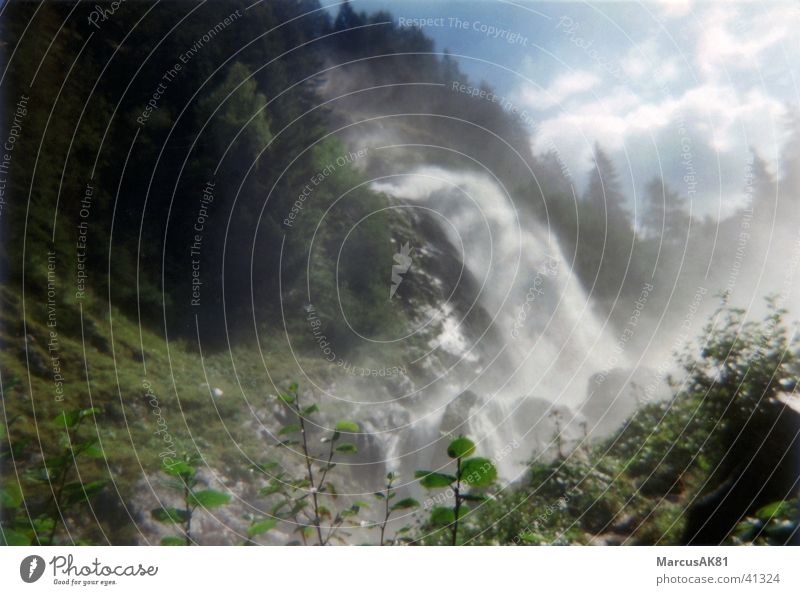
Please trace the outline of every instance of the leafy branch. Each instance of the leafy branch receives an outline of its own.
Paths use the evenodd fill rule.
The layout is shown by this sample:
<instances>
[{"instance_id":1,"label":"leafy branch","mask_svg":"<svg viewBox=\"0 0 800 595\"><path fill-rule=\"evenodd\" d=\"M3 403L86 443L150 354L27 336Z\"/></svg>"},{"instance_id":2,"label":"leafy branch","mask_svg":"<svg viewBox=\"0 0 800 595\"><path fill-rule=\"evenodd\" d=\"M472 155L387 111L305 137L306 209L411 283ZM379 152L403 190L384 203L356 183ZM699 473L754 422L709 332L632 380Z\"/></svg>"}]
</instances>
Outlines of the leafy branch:
<instances>
[{"instance_id":1,"label":"leafy branch","mask_svg":"<svg viewBox=\"0 0 800 595\"><path fill-rule=\"evenodd\" d=\"M331 431L324 433L319 442L326 445L323 453L317 453L312 446L312 426L319 426L312 423L312 416L320 411L316 404L304 405L297 384L293 382L286 391L276 397L289 413L292 421L280 429L277 435L285 437L276 446L288 448L297 448L302 456L303 475L294 479L285 473L276 474L267 486L261 490L261 495L278 495L281 499L272 510L271 521L278 517L297 525L303 544L307 544L309 538L315 537L317 545L327 545L334 539L340 540L338 533L345 524L353 523L362 508L368 506L365 502L355 502L343 509L335 512L325 504L338 499L337 489L329 479L329 474L337 465L335 459L337 455L351 455L357 452L356 444L342 440L343 434L357 434L361 428L354 421L340 420ZM268 522L257 527L275 527L277 520L274 524ZM323 519L328 519L329 525L323 528Z\"/></svg>"},{"instance_id":2,"label":"leafy branch","mask_svg":"<svg viewBox=\"0 0 800 595\"><path fill-rule=\"evenodd\" d=\"M382 522L378 525L380 532L379 545L383 546L387 544L385 536L387 526L392 513L399 510L405 510L414 509L419 506L419 502L412 498L404 498L392 504L391 501L398 495L394 489L394 481L399 477L397 473L393 472L389 472L386 476L386 485L384 490L375 493L374 497L384 503L384 514ZM405 526L397 531L397 536L409 531L411 526ZM395 543L397 537L389 543Z\"/></svg>"},{"instance_id":3,"label":"leafy branch","mask_svg":"<svg viewBox=\"0 0 800 595\"><path fill-rule=\"evenodd\" d=\"M210 509L223 506L230 501L230 495L219 491L208 489L196 490L198 483L196 466L200 460L197 455L184 455L184 459L167 463L166 458L162 464L162 471L171 478L161 483L167 488L180 494L182 501L183 507L162 507L151 510L152 517L162 523L172 525L179 525L182 529L183 536L169 536L161 539L161 545L176 546L191 546L194 542L191 535L192 527L192 522L197 508Z\"/></svg>"},{"instance_id":4,"label":"leafy branch","mask_svg":"<svg viewBox=\"0 0 800 595\"><path fill-rule=\"evenodd\" d=\"M462 517L462 511L470 502L481 503L487 498L483 495L464 491L462 487L483 488L490 486L497 477L497 472L493 463L488 459L480 457L469 458L475 451L475 444L466 437L461 436L450 443L447 450L448 456L456 461L456 471L455 475L430 471L417 471L415 476L420 479L421 486L429 490L446 488L453 493L453 507L437 506L432 509L429 522L434 527L449 527L451 533L450 540L451 545L457 545L458 537L459 521Z\"/></svg>"}]
</instances>

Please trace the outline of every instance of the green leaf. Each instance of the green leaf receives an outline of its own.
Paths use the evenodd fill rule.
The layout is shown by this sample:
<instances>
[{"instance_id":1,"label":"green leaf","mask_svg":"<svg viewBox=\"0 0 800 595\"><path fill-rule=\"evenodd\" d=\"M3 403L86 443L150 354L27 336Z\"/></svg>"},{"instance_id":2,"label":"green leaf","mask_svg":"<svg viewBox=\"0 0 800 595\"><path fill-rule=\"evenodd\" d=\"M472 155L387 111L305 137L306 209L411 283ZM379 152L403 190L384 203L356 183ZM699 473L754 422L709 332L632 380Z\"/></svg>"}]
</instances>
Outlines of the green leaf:
<instances>
[{"instance_id":1,"label":"green leaf","mask_svg":"<svg viewBox=\"0 0 800 595\"><path fill-rule=\"evenodd\" d=\"M81 418L80 410L73 410L69 411L64 411L53 420L53 423L59 427L73 428Z\"/></svg>"},{"instance_id":2,"label":"green leaf","mask_svg":"<svg viewBox=\"0 0 800 595\"><path fill-rule=\"evenodd\" d=\"M285 404L289 405L294 403L296 399L297 398L293 395L285 393L281 393L276 397Z\"/></svg>"},{"instance_id":3,"label":"green leaf","mask_svg":"<svg viewBox=\"0 0 800 595\"><path fill-rule=\"evenodd\" d=\"M83 485L84 491L90 495L94 495L98 493L104 489L109 481L103 479L90 482Z\"/></svg>"},{"instance_id":4,"label":"green leaf","mask_svg":"<svg viewBox=\"0 0 800 595\"><path fill-rule=\"evenodd\" d=\"M188 518L188 512L184 509L180 509L173 507L168 507L164 508L158 508L151 510L151 514L155 520L164 523L184 523Z\"/></svg>"},{"instance_id":5,"label":"green leaf","mask_svg":"<svg viewBox=\"0 0 800 595\"><path fill-rule=\"evenodd\" d=\"M335 448L336 452L344 453L349 454L357 453L357 449L355 445L351 443L341 443Z\"/></svg>"},{"instance_id":6,"label":"green leaf","mask_svg":"<svg viewBox=\"0 0 800 595\"><path fill-rule=\"evenodd\" d=\"M82 409L78 412L79 418L83 418L91 415L98 414L102 413L101 408L95 407L88 408Z\"/></svg>"},{"instance_id":7,"label":"green leaf","mask_svg":"<svg viewBox=\"0 0 800 595\"><path fill-rule=\"evenodd\" d=\"M215 508L226 504L231 500L231 495L210 489L191 493L189 500L190 504L197 506L201 506L205 508Z\"/></svg>"},{"instance_id":8,"label":"green leaf","mask_svg":"<svg viewBox=\"0 0 800 595\"><path fill-rule=\"evenodd\" d=\"M75 427L82 418L95 414L101 413L101 409L94 407L89 408L64 411L53 420L53 423L59 427L64 427L71 428Z\"/></svg>"},{"instance_id":9,"label":"green leaf","mask_svg":"<svg viewBox=\"0 0 800 595\"><path fill-rule=\"evenodd\" d=\"M334 484L330 482L326 482L325 490L322 490L330 494L334 499L338 498L338 493L336 488Z\"/></svg>"},{"instance_id":10,"label":"green leaf","mask_svg":"<svg viewBox=\"0 0 800 595\"><path fill-rule=\"evenodd\" d=\"M302 498L294 501L289 513L290 517L296 516L299 512L303 511L308 507L308 503Z\"/></svg>"},{"instance_id":11,"label":"green leaf","mask_svg":"<svg viewBox=\"0 0 800 595\"><path fill-rule=\"evenodd\" d=\"M464 458L472 455L475 451L475 445L472 441L465 437L459 437L451 442L447 449L447 453L449 457L454 459L459 458Z\"/></svg>"},{"instance_id":12,"label":"green leaf","mask_svg":"<svg viewBox=\"0 0 800 595\"><path fill-rule=\"evenodd\" d=\"M4 528L0 528L0 545L9 546L22 546L31 545L31 539L24 534L15 530L3 527Z\"/></svg>"},{"instance_id":13,"label":"green leaf","mask_svg":"<svg viewBox=\"0 0 800 595\"><path fill-rule=\"evenodd\" d=\"M341 420L335 425L335 430L340 432L357 433L360 431L360 427L356 422L345 420Z\"/></svg>"},{"instance_id":14,"label":"green leaf","mask_svg":"<svg viewBox=\"0 0 800 595\"><path fill-rule=\"evenodd\" d=\"M445 526L451 524L455 521L455 515L452 508L438 506L440 507L434 507L431 512L430 519L431 524L438 526Z\"/></svg>"},{"instance_id":15,"label":"green leaf","mask_svg":"<svg viewBox=\"0 0 800 595\"><path fill-rule=\"evenodd\" d=\"M186 542L185 538L174 536L169 536L161 539L160 544L163 546L185 546Z\"/></svg>"},{"instance_id":16,"label":"green leaf","mask_svg":"<svg viewBox=\"0 0 800 595\"><path fill-rule=\"evenodd\" d=\"M36 534L40 535L48 533L52 530L55 525L55 519L48 517L39 517L35 519L34 518L32 523L33 527L32 527Z\"/></svg>"},{"instance_id":17,"label":"green leaf","mask_svg":"<svg viewBox=\"0 0 800 595\"><path fill-rule=\"evenodd\" d=\"M429 471L416 471L414 476L420 480L420 484L427 489L430 489L446 487L450 485L456 481L456 477L446 474Z\"/></svg>"},{"instance_id":18,"label":"green leaf","mask_svg":"<svg viewBox=\"0 0 800 595\"><path fill-rule=\"evenodd\" d=\"M314 413L319 411L317 404L313 404L311 405L306 407L302 410L301 414L304 418L309 416Z\"/></svg>"},{"instance_id":19,"label":"green leaf","mask_svg":"<svg viewBox=\"0 0 800 595\"><path fill-rule=\"evenodd\" d=\"M281 491L283 486L280 482L274 482L262 488L258 493L263 496L268 496L277 493Z\"/></svg>"},{"instance_id":20,"label":"green leaf","mask_svg":"<svg viewBox=\"0 0 800 595\"><path fill-rule=\"evenodd\" d=\"M20 487L18 483L14 481L9 481L4 487L0 488L0 510L5 509L16 508L20 506L23 500Z\"/></svg>"},{"instance_id":21,"label":"green leaf","mask_svg":"<svg viewBox=\"0 0 800 595\"><path fill-rule=\"evenodd\" d=\"M281 428L278 435L282 435L299 432L301 431L301 426L298 424L290 424Z\"/></svg>"},{"instance_id":22,"label":"green leaf","mask_svg":"<svg viewBox=\"0 0 800 595\"><path fill-rule=\"evenodd\" d=\"M411 509L419 507L419 502L412 498L406 498L397 502L391 506L391 511L400 510Z\"/></svg>"},{"instance_id":23,"label":"green leaf","mask_svg":"<svg viewBox=\"0 0 800 595\"><path fill-rule=\"evenodd\" d=\"M278 521L275 519L265 519L252 524L248 529L247 533L249 537L253 537L264 533L272 529L277 526Z\"/></svg>"},{"instance_id":24,"label":"green leaf","mask_svg":"<svg viewBox=\"0 0 800 595\"><path fill-rule=\"evenodd\" d=\"M103 451L99 448L97 440L93 440L85 445L81 451L81 454L84 454L90 458L101 459L105 457Z\"/></svg>"},{"instance_id":25,"label":"green leaf","mask_svg":"<svg viewBox=\"0 0 800 595\"><path fill-rule=\"evenodd\" d=\"M775 517L783 516L791 506L791 503L786 501L776 501L761 508L756 512L755 516L760 519L765 521Z\"/></svg>"},{"instance_id":26,"label":"green leaf","mask_svg":"<svg viewBox=\"0 0 800 595\"><path fill-rule=\"evenodd\" d=\"M185 478L189 478L194 476L196 472L195 468L182 461L177 461L171 464L166 464L162 465L162 469L166 474L177 477Z\"/></svg>"},{"instance_id":27,"label":"green leaf","mask_svg":"<svg viewBox=\"0 0 800 595\"><path fill-rule=\"evenodd\" d=\"M484 502L489 499L486 495L472 494L467 493L465 494L461 494L460 496L464 501L475 502Z\"/></svg>"},{"instance_id":28,"label":"green leaf","mask_svg":"<svg viewBox=\"0 0 800 595\"><path fill-rule=\"evenodd\" d=\"M290 500L283 500L279 502L274 506L273 507L270 512L272 515L276 515L284 508L289 504L290 504Z\"/></svg>"},{"instance_id":29,"label":"green leaf","mask_svg":"<svg viewBox=\"0 0 800 595\"><path fill-rule=\"evenodd\" d=\"M461 478L464 483L474 487L485 487L491 485L497 477L497 470L491 461L485 458L477 457L463 461L461 468Z\"/></svg>"},{"instance_id":30,"label":"green leaf","mask_svg":"<svg viewBox=\"0 0 800 595\"><path fill-rule=\"evenodd\" d=\"M297 382L292 382L289 386L288 391L296 393L298 390L299 386Z\"/></svg>"},{"instance_id":31,"label":"green leaf","mask_svg":"<svg viewBox=\"0 0 800 595\"><path fill-rule=\"evenodd\" d=\"M72 482L65 485L63 490L64 504L68 506L80 502L89 500L95 496L106 487L107 480L98 480L84 484L80 482Z\"/></svg>"},{"instance_id":32,"label":"green leaf","mask_svg":"<svg viewBox=\"0 0 800 595\"><path fill-rule=\"evenodd\" d=\"M356 516L360 512L360 507L354 504L348 509L344 510L339 513L343 518L348 518Z\"/></svg>"}]
</instances>

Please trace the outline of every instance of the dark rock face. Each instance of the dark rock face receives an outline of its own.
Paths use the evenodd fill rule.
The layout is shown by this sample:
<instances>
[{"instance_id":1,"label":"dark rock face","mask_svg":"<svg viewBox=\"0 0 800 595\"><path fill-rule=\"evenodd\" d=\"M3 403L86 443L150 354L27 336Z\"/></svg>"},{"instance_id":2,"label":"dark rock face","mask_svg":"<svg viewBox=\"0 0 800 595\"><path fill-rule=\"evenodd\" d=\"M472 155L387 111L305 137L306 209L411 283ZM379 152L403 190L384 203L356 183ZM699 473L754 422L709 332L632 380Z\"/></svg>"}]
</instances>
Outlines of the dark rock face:
<instances>
[{"instance_id":1,"label":"dark rock face","mask_svg":"<svg viewBox=\"0 0 800 595\"><path fill-rule=\"evenodd\" d=\"M718 487L708 494L696 500L688 509L686 524L682 541L689 545L717 545L722 543L741 520L769 503L796 497L800 494L800 414L779 401L772 404L766 417L770 424L767 428L750 428L748 423L730 449L730 455L722 466L727 472ZM800 536L795 533L790 540L790 545L800 545ZM768 436L762 442L758 436ZM758 425L766 423L759 420Z\"/></svg>"},{"instance_id":2,"label":"dark rock face","mask_svg":"<svg viewBox=\"0 0 800 595\"><path fill-rule=\"evenodd\" d=\"M472 390L467 390L447 405L443 418L440 425L440 433L455 436L466 432L467 424L471 411L480 402L477 396Z\"/></svg>"}]
</instances>

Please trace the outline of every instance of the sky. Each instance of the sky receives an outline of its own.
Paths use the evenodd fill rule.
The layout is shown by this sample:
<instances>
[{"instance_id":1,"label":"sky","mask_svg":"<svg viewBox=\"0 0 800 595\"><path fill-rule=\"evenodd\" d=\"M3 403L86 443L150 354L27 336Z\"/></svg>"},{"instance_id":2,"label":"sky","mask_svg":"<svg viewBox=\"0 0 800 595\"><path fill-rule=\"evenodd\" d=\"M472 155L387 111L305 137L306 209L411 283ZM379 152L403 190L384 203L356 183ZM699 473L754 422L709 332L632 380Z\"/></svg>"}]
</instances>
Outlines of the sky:
<instances>
[{"instance_id":1,"label":"sky","mask_svg":"<svg viewBox=\"0 0 800 595\"><path fill-rule=\"evenodd\" d=\"M554 149L580 189L584 186L595 142L612 155L625 190L638 201L647 182L659 174L691 203L693 214L715 216L732 211L746 200L746 183L753 150L768 162L771 170L778 172L777 155L787 136L787 117L800 100L798 68L800 57L800 2L561 2L542 3L498 0L448 1L444 0L353 0L356 10L389 10L399 26L413 19L438 19L421 26L440 50L448 49L471 79L487 82L530 123L532 145L537 152Z\"/></svg>"}]
</instances>

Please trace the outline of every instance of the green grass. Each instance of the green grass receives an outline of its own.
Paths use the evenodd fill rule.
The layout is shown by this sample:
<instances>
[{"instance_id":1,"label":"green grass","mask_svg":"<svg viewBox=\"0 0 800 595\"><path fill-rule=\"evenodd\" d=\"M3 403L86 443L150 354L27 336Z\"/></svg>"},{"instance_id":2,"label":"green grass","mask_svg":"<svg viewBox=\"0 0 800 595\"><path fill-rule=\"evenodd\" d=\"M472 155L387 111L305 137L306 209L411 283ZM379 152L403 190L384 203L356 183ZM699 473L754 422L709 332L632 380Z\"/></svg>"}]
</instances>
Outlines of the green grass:
<instances>
[{"instance_id":1,"label":"green grass","mask_svg":"<svg viewBox=\"0 0 800 595\"><path fill-rule=\"evenodd\" d=\"M26 325L22 324L21 296L6 287L1 290L5 306L0 314L0 368L3 384L3 423L8 420L8 437L20 473L51 452L64 436L51 421L63 411L93 406L102 409L93 428L84 428L98 436L105 458L79 462L81 475L111 475L122 497L131 497L144 474L155 478L162 467L162 455L172 443L174 450L200 454L210 468L223 469L229 478L245 477L250 468L245 456L257 462L273 454L256 428L251 408L263 415L261 420L273 431L281 426L268 409L269 395L275 393L272 383L285 386L298 368L290 352L263 347L268 374L256 346L200 354L196 346L183 339L167 342L161 334L143 327L113 308L111 318L94 302L84 304L84 329L95 327L94 335L108 338L108 348L81 341L80 332L59 332L59 353L64 379L64 399L60 402L55 399L51 368L29 371L25 359L23 331L27 331L30 357L49 364L46 343L49 331L44 309L31 307L31 295L26 296ZM81 326L77 308L60 303L58 313L59 328ZM311 374L326 374L321 360L300 359L300 365ZM159 426L151 397L146 395L145 380L151 386L165 423ZM12 460L3 463L5 479L14 475ZM30 485L25 499L45 498L47 494L34 494ZM164 441L158 427L165 428L171 437L171 444ZM211 396L209 387L223 391L220 397ZM122 528L121 540L130 537L131 531Z\"/></svg>"}]
</instances>

